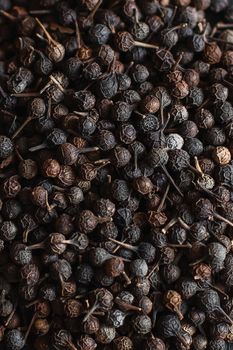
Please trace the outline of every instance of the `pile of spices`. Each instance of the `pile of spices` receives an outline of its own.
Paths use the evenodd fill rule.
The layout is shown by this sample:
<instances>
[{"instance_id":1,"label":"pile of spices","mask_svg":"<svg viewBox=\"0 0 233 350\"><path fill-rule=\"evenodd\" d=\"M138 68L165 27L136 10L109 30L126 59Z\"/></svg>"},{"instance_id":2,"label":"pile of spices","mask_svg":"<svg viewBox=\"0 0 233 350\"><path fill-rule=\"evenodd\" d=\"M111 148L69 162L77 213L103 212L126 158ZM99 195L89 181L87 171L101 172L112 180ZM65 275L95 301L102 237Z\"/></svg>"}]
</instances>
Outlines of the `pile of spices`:
<instances>
[{"instance_id":1,"label":"pile of spices","mask_svg":"<svg viewBox=\"0 0 233 350\"><path fill-rule=\"evenodd\" d=\"M138 350L228 350L233 340L233 159L233 25L233 2L225 0L0 0L0 350L95 350Z\"/></svg>"}]
</instances>

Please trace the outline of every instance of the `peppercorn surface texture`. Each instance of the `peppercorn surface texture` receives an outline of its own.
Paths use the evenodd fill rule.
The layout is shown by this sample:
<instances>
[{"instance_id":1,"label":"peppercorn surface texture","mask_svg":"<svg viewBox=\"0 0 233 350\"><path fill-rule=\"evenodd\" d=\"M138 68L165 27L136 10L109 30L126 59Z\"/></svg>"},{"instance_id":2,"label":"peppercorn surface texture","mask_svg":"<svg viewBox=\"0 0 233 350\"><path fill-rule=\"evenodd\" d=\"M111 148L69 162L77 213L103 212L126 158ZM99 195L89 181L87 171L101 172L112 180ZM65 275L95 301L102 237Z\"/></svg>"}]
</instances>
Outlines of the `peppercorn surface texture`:
<instances>
[{"instance_id":1,"label":"peppercorn surface texture","mask_svg":"<svg viewBox=\"0 0 233 350\"><path fill-rule=\"evenodd\" d=\"M233 346L233 159L233 2L226 0L0 0L0 350L215 350L228 350Z\"/></svg>"}]
</instances>

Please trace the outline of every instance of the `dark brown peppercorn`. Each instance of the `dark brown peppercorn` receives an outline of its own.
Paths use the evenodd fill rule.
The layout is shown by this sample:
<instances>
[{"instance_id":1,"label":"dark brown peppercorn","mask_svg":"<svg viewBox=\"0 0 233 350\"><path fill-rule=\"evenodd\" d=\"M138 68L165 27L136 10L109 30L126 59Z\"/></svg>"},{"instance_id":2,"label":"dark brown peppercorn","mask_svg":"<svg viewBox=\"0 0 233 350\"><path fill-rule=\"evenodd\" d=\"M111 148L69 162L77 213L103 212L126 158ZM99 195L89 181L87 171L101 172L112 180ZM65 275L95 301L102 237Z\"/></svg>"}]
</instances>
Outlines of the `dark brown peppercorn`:
<instances>
[{"instance_id":1,"label":"dark brown peppercorn","mask_svg":"<svg viewBox=\"0 0 233 350\"><path fill-rule=\"evenodd\" d=\"M52 159L48 159L43 163L42 168L44 173L46 177L57 177L60 172L60 164L56 161L58 160Z\"/></svg>"}]
</instances>

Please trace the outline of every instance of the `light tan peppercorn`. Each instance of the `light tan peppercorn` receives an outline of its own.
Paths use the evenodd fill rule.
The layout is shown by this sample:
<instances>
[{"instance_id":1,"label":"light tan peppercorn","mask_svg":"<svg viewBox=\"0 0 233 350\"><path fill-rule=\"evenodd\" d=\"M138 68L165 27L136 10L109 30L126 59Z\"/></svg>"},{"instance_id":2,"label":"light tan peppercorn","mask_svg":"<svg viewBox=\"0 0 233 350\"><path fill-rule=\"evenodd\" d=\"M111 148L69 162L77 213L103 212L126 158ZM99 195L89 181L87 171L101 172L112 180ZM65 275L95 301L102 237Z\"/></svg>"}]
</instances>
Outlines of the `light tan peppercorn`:
<instances>
[{"instance_id":1,"label":"light tan peppercorn","mask_svg":"<svg viewBox=\"0 0 233 350\"><path fill-rule=\"evenodd\" d=\"M217 146L213 151L212 155L213 159L216 163L220 165L224 165L228 164L231 160L231 154L228 148L223 146Z\"/></svg>"}]
</instances>

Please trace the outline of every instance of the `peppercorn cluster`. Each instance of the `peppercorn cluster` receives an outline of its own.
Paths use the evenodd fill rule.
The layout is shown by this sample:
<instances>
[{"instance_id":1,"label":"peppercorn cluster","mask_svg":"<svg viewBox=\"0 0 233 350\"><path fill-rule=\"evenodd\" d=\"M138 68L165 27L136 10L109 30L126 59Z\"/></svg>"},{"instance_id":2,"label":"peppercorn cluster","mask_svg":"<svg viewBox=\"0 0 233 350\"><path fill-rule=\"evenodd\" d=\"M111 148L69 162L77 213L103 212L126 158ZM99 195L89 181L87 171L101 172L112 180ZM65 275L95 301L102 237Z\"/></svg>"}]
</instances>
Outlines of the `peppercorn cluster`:
<instances>
[{"instance_id":1,"label":"peppercorn cluster","mask_svg":"<svg viewBox=\"0 0 233 350\"><path fill-rule=\"evenodd\" d=\"M233 342L233 165L233 46L233 6L231 0L0 0L0 349L9 350L111 350L228 350Z\"/></svg>"}]
</instances>

